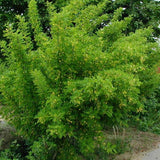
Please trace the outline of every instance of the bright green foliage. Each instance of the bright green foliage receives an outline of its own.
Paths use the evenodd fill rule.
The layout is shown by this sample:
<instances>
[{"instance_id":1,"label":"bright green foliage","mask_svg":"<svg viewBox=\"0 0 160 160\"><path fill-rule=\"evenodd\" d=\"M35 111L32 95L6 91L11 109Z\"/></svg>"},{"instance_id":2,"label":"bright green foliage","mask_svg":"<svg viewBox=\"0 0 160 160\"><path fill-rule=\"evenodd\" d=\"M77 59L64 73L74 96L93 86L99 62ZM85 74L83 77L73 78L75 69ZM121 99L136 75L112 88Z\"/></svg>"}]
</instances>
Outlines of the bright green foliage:
<instances>
[{"instance_id":1,"label":"bright green foliage","mask_svg":"<svg viewBox=\"0 0 160 160\"><path fill-rule=\"evenodd\" d=\"M119 0L113 1L109 0L106 4L103 9L104 13L108 13L108 18L111 20L113 16L113 12L120 7L124 9L123 14L122 12L121 18L127 17L132 15L133 18L130 24L125 32L127 35L130 31L134 31L137 29L141 28L145 28L149 26L152 26L154 30L153 34L154 33L155 37L158 37L160 33L160 28L158 27L160 23L159 18L160 20L160 8L159 1L153 0ZM6 28L6 24L10 23L14 23L15 28L17 24L16 15L22 15L26 17L27 19L28 9L28 4L31 0L0 0L0 7L1 5L0 12L0 40L4 39L3 34L3 32ZM39 12L43 30L44 32L49 33L48 15L45 0L36 0ZM52 2L55 6L55 7L58 12L62 10L64 6L68 5L70 1L71 0L49 0L49 2ZM87 1L89 0L83 2L87 2L87 5L92 4L97 4L103 0L93 0ZM108 22L104 17L103 22L99 27L102 26ZM95 24L95 20L94 23L91 24L94 30L94 26L98 21ZM4 59L6 57L2 57L2 53L0 53L0 57ZM94 9L94 7L89 7L88 12L91 8ZM89 19L83 19L86 21ZM82 15L86 17L87 13L86 15ZM77 5L77 1L75 4Z\"/></svg>"},{"instance_id":2,"label":"bright green foliage","mask_svg":"<svg viewBox=\"0 0 160 160\"><path fill-rule=\"evenodd\" d=\"M130 33L127 37L124 33L131 21L131 16L119 21L123 11L121 8L115 11L113 18L106 26L100 27L103 22L108 20L108 14L104 14L105 8L109 1L105 0L100 2L96 1L79 0L78 4L76 0L72 0L70 4L63 8L61 12L57 13L51 3L47 4L50 17L50 36L43 32L35 0L31 0L29 4L29 20L27 23L23 17L18 17L19 22L18 29L14 30L11 26L7 28L5 35L9 42L0 42L6 57L6 63L8 70L4 71L0 79L0 91L1 91L7 106L3 114L17 129L20 134L33 141L32 150L28 156L28 159L50 160L48 159L72 160L81 159L92 155L97 147L101 148L109 153L114 151L114 146L104 141L102 132L104 126L121 125L127 125L127 122L134 114L143 110L142 98L150 94L150 92L156 88L159 76L156 72L156 67L159 57L158 45L147 40L152 36L152 29L137 30L135 33ZM29 27L31 26L33 33L32 39Z\"/></svg>"},{"instance_id":3,"label":"bright green foliage","mask_svg":"<svg viewBox=\"0 0 160 160\"><path fill-rule=\"evenodd\" d=\"M6 29L6 25L12 23L13 23L14 28L17 28L17 22L16 15L20 15L26 17L27 19L28 11L28 3L31 1L29 0L0 0L0 40L4 40L5 38L3 35L4 30ZM47 9L46 5L46 1L44 0L36 0L40 19L43 27L43 30L46 32L48 32L49 25ZM57 11L60 11L62 7L64 7L70 1L68 0L48 0L53 2ZM5 59L4 55L3 57L1 51L0 53L0 58Z\"/></svg>"}]
</instances>

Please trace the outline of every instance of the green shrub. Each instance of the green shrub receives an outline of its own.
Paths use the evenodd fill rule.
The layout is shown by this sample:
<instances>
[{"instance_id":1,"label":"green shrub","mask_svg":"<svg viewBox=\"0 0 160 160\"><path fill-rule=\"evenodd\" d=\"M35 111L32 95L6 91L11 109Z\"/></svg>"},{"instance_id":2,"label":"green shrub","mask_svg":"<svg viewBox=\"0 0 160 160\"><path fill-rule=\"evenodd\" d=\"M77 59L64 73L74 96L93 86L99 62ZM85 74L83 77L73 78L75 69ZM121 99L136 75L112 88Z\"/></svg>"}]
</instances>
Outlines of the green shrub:
<instances>
[{"instance_id":1,"label":"green shrub","mask_svg":"<svg viewBox=\"0 0 160 160\"><path fill-rule=\"evenodd\" d=\"M0 159L3 160L26 160L26 156L28 155L30 148L30 143L27 142L27 141L21 139L13 141L9 148L4 150L0 152Z\"/></svg>"},{"instance_id":2,"label":"green shrub","mask_svg":"<svg viewBox=\"0 0 160 160\"><path fill-rule=\"evenodd\" d=\"M159 76L156 72L155 68L159 57L158 45L149 41L148 37L152 36L152 28L138 30L134 33L127 36L124 33L131 21L131 17L119 20L123 10L122 8L116 10L112 20L103 27L99 27L103 21L107 22L109 16L104 12L106 4L110 2L106 0L99 2L96 6L94 2L80 0L78 4L76 0L72 0L70 4L63 8L61 12L57 13L51 3L47 4L50 17L50 36L47 36L42 30L37 8L35 0L31 0L29 6L29 19L28 23L23 17L18 16L18 29L16 30L10 25L5 32L6 42L1 42L1 46L6 57L6 62L7 68L1 76L0 83L0 87L6 106L2 115L16 127L18 134L22 135L30 140L33 144L27 158L32 160L36 159L43 160L55 159L67 160L76 160L88 157L94 153L97 146L107 153L111 153L115 152L115 147L104 141L102 131L104 126L121 125L127 125L129 119L137 113L142 111L144 107L142 102L142 98L150 94L150 92L156 88L159 80Z\"/></svg>"},{"instance_id":3,"label":"green shrub","mask_svg":"<svg viewBox=\"0 0 160 160\"><path fill-rule=\"evenodd\" d=\"M140 118L138 124L139 122L139 129L143 130L144 131L148 131L153 132L159 134L160 134L160 127L159 123L160 117L160 101L159 97L160 91L160 87L159 87L151 94L152 95L148 97L144 100L144 104L145 108L144 106L145 112L141 114L140 113Z\"/></svg>"}]
</instances>

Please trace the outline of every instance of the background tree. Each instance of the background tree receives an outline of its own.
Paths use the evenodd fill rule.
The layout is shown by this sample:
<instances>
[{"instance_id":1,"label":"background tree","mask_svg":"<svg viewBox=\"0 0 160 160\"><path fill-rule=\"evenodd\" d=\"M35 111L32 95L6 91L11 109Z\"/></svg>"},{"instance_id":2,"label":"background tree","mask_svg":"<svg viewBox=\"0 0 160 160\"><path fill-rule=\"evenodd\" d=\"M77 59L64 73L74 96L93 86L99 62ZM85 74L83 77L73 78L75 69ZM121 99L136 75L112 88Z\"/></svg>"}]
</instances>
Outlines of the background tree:
<instances>
[{"instance_id":1,"label":"background tree","mask_svg":"<svg viewBox=\"0 0 160 160\"><path fill-rule=\"evenodd\" d=\"M149 26L152 26L154 30L154 32L153 32L155 37L159 37L160 33L160 26L159 28L160 22L160 1L152 0L114 0L116 1L111 1L112 5L109 5L111 6L107 8L107 12L111 14L112 16L113 11L118 8L121 7L125 10L124 11L122 15L123 18L128 16L131 15L133 16L132 22L131 22L127 32L133 31L133 33L136 29L145 28Z\"/></svg>"}]
</instances>

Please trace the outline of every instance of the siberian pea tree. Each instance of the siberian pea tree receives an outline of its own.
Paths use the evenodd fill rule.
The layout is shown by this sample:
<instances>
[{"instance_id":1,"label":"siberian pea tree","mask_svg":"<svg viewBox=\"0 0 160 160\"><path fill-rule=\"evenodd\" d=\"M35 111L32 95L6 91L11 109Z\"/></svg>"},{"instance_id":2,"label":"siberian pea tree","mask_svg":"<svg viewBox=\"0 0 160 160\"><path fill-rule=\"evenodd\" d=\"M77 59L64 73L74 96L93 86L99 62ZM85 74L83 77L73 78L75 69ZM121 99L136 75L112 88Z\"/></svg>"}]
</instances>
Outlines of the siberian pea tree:
<instances>
[{"instance_id":1,"label":"siberian pea tree","mask_svg":"<svg viewBox=\"0 0 160 160\"><path fill-rule=\"evenodd\" d=\"M51 3L47 3L47 10L49 17L49 35L43 30L35 0L31 0L29 4L28 17L28 21L22 16L17 16L18 26L16 30L11 24L7 28L4 35L7 40L1 42L2 50L6 57L6 61L2 68L2 73L0 79L0 88L6 107L3 108L3 116L12 124L16 127L18 134L32 141L32 149L27 157L32 160L36 159L45 160L55 159L64 160L76 160L88 157L94 154L95 148L100 148L106 152L114 152L114 146L104 140L103 135L104 126L122 125L123 126L127 125L129 118L132 118L135 114L143 111L143 100L158 86L159 76L156 72L159 56L158 44L150 41L153 31L150 27L125 34L131 22L133 17L129 16L122 19L123 9L119 8L115 10L112 19L105 11L110 2L109 0L94 1L85 0L73 0L60 11L57 12L56 7Z\"/></svg>"}]
</instances>

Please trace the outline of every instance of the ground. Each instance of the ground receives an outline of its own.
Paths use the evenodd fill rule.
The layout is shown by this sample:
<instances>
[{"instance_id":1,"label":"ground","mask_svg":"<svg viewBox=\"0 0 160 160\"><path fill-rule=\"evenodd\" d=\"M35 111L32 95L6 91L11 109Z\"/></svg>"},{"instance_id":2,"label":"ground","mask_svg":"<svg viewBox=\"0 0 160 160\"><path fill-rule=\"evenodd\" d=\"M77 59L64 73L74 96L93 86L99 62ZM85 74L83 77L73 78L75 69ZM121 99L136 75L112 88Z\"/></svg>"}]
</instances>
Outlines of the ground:
<instances>
[{"instance_id":1,"label":"ground","mask_svg":"<svg viewBox=\"0 0 160 160\"><path fill-rule=\"evenodd\" d=\"M143 132L138 130L134 128L129 128L122 131L117 134L116 132L116 136L114 133L114 136L110 136L112 137L121 139L122 147L124 146L126 151L122 154L116 156L115 160L141 160L143 156L151 150L154 149L156 149L157 145L160 144L160 135L155 134L147 132Z\"/></svg>"}]
</instances>

